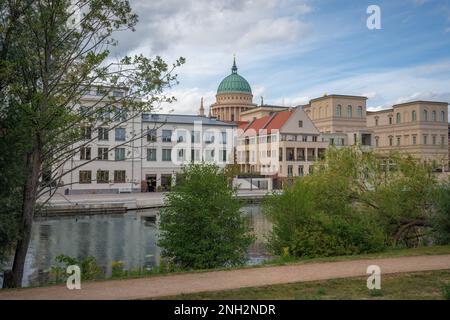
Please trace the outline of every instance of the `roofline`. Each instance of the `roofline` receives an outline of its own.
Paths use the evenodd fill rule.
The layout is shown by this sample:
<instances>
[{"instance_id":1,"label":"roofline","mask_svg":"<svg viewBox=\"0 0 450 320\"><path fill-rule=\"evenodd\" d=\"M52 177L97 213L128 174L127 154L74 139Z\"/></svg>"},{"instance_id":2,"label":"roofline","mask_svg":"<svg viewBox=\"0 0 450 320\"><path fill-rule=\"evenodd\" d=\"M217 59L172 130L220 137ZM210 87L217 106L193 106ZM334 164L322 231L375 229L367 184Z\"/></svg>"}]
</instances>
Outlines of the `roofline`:
<instances>
[{"instance_id":1,"label":"roofline","mask_svg":"<svg viewBox=\"0 0 450 320\"><path fill-rule=\"evenodd\" d=\"M393 112L395 107L399 107L408 105L419 104L425 104L440 105L444 104L445 105L449 105L449 103L447 102L434 101L420 100L414 100L416 101L412 101L396 104L395 104L388 108L380 110L374 111L372 111L368 110L367 113L370 114L380 113L387 112Z\"/></svg>"},{"instance_id":2,"label":"roofline","mask_svg":"<svg viewBox=\"0 0 450 320\"><path fill-rule=\"evenodd\" d=\"M316 101L328 98L357 98L361 99L362 98L365 100L369 99L368 98L364 96L348 95L330 94L329 95L325 95L321 97L311 99L310 102Z\"/></svg>"},{"instance_id":3,"label":"roofline","mask_svg":"<svg viewBox=\"0 0 450 320\"><path fill-rule=\"evenodd\" d=\"M174 116L189 117L204 118L209 120L216 119L214 118L210 118L206 116L193 115L181 114L172 114L146 113L142 113L142 120L144 122L156 122L175 123L179 123L192 124L195 122L181 122L163 121L166 120L170 120L168 119L162 119L162 121L158 121L146 119L143 119L144 114L145 115L156 115L164 117L165 116ZM212 121L216 121L219 122L214 124L210 123L206 123L201 125L211 125L230 126L237 127L237 124L233 122L226 122L219 120L214 120Z\"/></svg>"},{"instance_id":4,"label":"roofline","mask_svg":"<svg viewBox=\"0 0 450 320\"><path fill-rule=\"evenodd\" d=\"M266 105L260 106L262 105L256 105L256 107L249 109L245 111L241 112L241 114L246 114L256 110L257 109L288 109L292 107L282 106L278 106ZM279 110L276 112L282 111L284 110Z\"/></svg>"}]
</instances>

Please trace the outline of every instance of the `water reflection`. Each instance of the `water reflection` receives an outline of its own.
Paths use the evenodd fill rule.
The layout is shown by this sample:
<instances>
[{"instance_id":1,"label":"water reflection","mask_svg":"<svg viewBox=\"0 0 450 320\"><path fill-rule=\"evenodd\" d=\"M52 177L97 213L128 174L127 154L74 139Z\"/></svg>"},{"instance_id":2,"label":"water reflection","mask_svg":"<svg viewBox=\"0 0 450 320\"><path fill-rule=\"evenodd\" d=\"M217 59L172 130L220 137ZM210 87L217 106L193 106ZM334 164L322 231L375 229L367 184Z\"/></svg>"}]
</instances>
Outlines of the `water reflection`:
<instances>
[{"instance_id":1,"label":"water reflection","mask_svg":"<svg viewBox=\"0 0 450 320\"><path fill-rule=\"evenodd\" d=\"M157 213L156 209L153 210L132 211L125 214L48 218L40 218L36 220L33 226L31 242L27 256L23 284L25 286L45 284L48 280L48 271L52 265L55 265L55 258L61 254L82 259L88 256L94 256L107 275L111 275L111 261L123 261L125 269L129 270L143 267L150 269L158 264L160 251L156 244L158 232L154 219ZM259 206L255 205L244 206L244 214L248 216L257 238L256 242L248 249L249 264L256 264L268 258L264 245L266 237L271 227L267 220L262 215Z\"/></svg>"}]
</instances>

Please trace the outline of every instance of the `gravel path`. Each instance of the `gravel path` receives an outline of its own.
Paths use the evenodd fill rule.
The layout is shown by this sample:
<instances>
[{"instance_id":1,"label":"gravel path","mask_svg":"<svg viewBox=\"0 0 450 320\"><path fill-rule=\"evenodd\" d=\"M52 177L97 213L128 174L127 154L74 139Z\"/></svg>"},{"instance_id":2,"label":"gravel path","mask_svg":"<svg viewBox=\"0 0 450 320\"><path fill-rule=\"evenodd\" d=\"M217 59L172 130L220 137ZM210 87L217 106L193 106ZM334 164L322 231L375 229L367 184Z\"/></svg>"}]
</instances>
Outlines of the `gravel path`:
<instances>
[{"instance_id":1,"label":"gravel path","mask_svg":"<svg viewBox=\"0 0 450 320\"><path fill-rule=\"evenodd\" d=\"M371 265L379 265L382 274L435 270L450 269L450 255L435 255L433 256L421 256L377 259L319 263L311 263L291 265L241 269L237 270L191 273L134 279L91 282L81 283L81 290L68 290L64 285L46 287L12 290L0 290L0 299L48 299L52 300L61 299L128 299L151 298L188 293L194 293L208 291L215 291L258 286L289 283L361 276L365 276L367 267Z\"/></svg>"}]
</instances>

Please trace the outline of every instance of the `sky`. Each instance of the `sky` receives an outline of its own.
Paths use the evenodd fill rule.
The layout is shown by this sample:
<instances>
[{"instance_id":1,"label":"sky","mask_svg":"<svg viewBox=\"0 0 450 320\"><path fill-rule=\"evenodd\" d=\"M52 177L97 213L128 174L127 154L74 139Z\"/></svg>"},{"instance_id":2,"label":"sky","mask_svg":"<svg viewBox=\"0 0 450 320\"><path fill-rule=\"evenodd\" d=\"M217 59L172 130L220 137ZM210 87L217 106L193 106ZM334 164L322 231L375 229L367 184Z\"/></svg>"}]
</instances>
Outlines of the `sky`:
<instances>
[{"instance_id":1,"label":"sky","mask_svg":"<svg viewBox=\"0 0 450 320\"><path fill-rule=\"evenodd\" d=\"M112 53L116 57L133 54L143 54L150 57L159 55L169 63L174 62L179 56L186 58L186 63L177 70L179 84L166 92L176 97L178 101L164 107L162 111L184 114L196 114L203 96L206 108L215 101L215 94L220 81L230 73L233 57L235 53L239 74L246 78L252 88L255 103L259 104L262 95L266 104L293 106L306 103L311 99L327 94L363 95L368 97L367 105L369 110L377 110L389 107L396 103L420 99L450 102L450 0L282 0L130 0L131 5L140 18L135 32L124 32L115 36L119 43ZM368 17L367 9L369 5L378 5L381 13L381 29L369 30L366 24Z\"/></svg>"}]
</instances>

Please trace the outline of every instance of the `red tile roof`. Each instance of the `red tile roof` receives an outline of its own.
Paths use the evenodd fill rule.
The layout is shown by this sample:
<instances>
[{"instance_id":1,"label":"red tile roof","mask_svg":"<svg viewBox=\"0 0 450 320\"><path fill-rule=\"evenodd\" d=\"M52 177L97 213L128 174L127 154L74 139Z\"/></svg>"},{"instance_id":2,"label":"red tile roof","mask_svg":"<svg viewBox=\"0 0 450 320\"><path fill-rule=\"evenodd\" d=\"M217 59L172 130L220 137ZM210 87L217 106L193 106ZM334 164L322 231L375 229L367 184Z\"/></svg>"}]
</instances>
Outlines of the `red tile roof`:
<instances>
[{"instance_id":1,"label":"red tile roof","mask_svg":"<svg viewBox=\"0 0 450 320\"><path fill-rule=\"evenodd\" d=\"M276 130L279 131L287 121L292 114L293 114L293 110L284 110L286 111L277 112L273 118L270 122L266 127L268 133L272 133L272 130Z\"/></svg>"}]
</instances>

